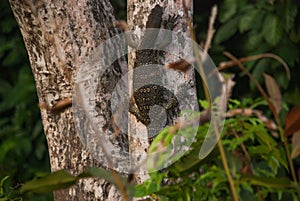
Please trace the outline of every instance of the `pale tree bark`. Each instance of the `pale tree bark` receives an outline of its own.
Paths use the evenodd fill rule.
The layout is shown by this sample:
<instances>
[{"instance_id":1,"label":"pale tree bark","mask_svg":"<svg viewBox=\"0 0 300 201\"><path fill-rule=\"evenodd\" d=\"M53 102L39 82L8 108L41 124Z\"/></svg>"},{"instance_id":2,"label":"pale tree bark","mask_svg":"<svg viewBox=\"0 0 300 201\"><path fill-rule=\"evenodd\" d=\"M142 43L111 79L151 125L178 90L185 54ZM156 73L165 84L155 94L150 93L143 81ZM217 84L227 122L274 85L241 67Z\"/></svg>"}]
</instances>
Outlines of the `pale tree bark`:
<instances>
[{"instance_id":1,"label":"pale tree bark","mask_svg":"<svg viewBox=\"0 0 300 201\"><path fill-rule=\"evenodd\" d=\"M111 26L115 20L113 13L113 8L108 0L96 1L98 0L80 0L76 1L66 0L59 1L9 0L16 19L20 27L29 56L32 69L35 79L39 102L52 106L58 102L67 98L71 98L74 88L74 79L79 67L87 58L91 53L95 47L99 45L102 41L111 37L119 32ZM86 167L93 166L101 166L82 145L79 135L75 128L73 117L72 108L68 108L55 114L45 110L41 110L43 125L48 144L50 157L51 169L53 171L64 169L75 175L81 173ZM86 179L80 181L75 185L68 189L54 192L55 201L64 200L121 200L120 195L114 186L103 180L99 179ZM111 72L117 72L115 76L119 76L126 71L116 64L111 67ZM104 108L103 116L105 116L104 121L106 121L110 114L108 110L107 102L105 99L102 104Z\"/></svg>"}]
</instances>

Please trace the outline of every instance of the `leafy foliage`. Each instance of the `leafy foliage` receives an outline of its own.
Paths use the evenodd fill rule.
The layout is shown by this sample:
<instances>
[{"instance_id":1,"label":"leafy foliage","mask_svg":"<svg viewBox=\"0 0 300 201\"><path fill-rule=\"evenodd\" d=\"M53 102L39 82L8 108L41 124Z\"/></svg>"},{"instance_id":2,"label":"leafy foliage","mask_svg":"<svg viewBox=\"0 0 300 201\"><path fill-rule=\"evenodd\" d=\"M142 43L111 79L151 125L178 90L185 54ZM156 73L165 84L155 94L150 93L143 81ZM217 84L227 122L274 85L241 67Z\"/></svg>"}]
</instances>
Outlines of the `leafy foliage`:
<instances>
[{"instance_id":1,"label":"leafy foliage","mask_svg":"<svg viewBox=\"0 0 300 201\"><path fill-rule=\"evenodd\" d=\"M220 49L229 51L240 57L259 54L268 52L276 54L283 58L288 64L293 72L299 74L299 58L300 27L297 23L300 17L299 12L299 6L295 1L291 0L280 1L278 0L271 1L229 0L225 0L220 9L219 16L220 25L217 29L213 48L217 50ZM283 73L279 63L269 59L263 59L253 62L246 63L247 68L252 71L256 79L262 82L262 73L266 72L273 75L278 84L286 91L282 94L286 98L286 102L290 104L296 104L300 97L299 89L300 83L294 76L290 82ZM234 93L236 97L241 97L241 95L248 95L250 97L257 92L252 82L250 88L246 89L249 84L246 79ZM253 93L243 93L250 90ZM288 98L292 93L294 98ZM213 54L220 55L220 51Z\"/></svg>"},{"instance_id":2,"label":"leafy foliage","mask_svg":"<svg viewBox=\"0 0 300 201\"><path fill-rule=\"evenodd\" d=\"M222 133L223 137L222 142L226 152L226 157L238 191L241 200L298 200L296 194L297 188L289 178L289 173L288 166L283 146L280 145L279 141L260 119L254 116L247 116L240 114L233 118L227 119ZM135 196L139 196L151 195L155 198L157 196L164 200L231 200L231 192L228 185L228 181L223 167L221 163L221 159L217 148L203 161L197 159L199 149L207 131L208 124L199 128L198 139L192 146L192 150L184 157L163 171L159 172L151 173L151 178L144 183L136 187ZM229 107L233 110L239 108L258 108L266 104L261 99L253 100L249 99L242 102L236 100L230 101ZM190 160L194 156L194 160Z\"/></svg>"}]
</instances>

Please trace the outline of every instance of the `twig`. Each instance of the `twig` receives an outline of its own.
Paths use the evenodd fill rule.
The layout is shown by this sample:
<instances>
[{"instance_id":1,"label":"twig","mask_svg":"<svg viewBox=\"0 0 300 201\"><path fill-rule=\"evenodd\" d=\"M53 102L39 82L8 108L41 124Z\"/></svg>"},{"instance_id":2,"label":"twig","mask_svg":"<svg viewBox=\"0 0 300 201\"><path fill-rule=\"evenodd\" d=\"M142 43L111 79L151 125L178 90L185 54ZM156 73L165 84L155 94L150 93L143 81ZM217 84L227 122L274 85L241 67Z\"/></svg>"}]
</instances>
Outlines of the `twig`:
<instances>
[{"instance_id":1,"label":"twig","mask_svg":"<svg viewBox=\"0 0 300 201\"><path fill-rule=\"evenodd\" d=\"M238 115L249 116L254 115L262 121L268 129L273 130L273 131L278 129L277 125L271 120L267 118L267 117L263 115L261 111L255 109L249 108L236 108L238 109L234 109L227 111L226 116L227 118L232 117Z\"/></svg>"},{"instance_id":2,"label":"twig","mask_svg":"<svg viewBox=\"0 0 300 201\"><path fill-rule=\"evenodd\" d=\"M246 62L260 59L265 58L272 58L276 60L282 64L287 74L288 79L290 80L290 71L288 66L286 62L280 57L274 54L270 53L266 53L264 54L260 54L247 57L244 57L237 60L242 63ZM223 62L220 63L218 67L218 70L223 70L236 65L239 64L236 61L232 60L231 61Z\"/></svg>"},{"instance_id":3,"label":"twig","mask_svg":"<svg viewBox=\"0 0 300 201\"><path fill-rule=\"evenodd\" d=\"M263 89L256 79L253 76L246 68L238 59L228 52L224 52L223 54L230 59L233 60L242 71L247 74L247 75L250 79L256 86L263 97L267 102L273 114L276 114L276 110L274 105L273 104L270 100L267 94Z\"/></svg>"},{"instance_id":4,"label":"twig","mask_svg":"<svg viewBox=\"0 0 300 201\"><path fill-rule=\"evenodd\" d=\"M208 29L206 41L204 47L204 51L207 52L208 52L208 51L211 46L211 42L213 38L215 32L214 25L215 20L217 15L217 7L215 4L212 9L210 18L209 23L209 27Z\"/></svg>"}]
</instances>

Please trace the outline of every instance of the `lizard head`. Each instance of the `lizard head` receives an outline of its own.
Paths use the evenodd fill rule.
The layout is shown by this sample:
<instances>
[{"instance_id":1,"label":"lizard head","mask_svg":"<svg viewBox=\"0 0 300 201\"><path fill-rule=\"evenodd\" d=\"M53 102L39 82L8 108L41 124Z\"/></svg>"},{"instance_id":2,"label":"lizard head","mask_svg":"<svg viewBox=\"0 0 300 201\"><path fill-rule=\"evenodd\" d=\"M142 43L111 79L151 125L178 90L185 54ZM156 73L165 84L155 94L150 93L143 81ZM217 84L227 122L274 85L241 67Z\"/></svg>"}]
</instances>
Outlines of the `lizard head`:
<instances>
[{"instance_id":1,"label":"lizard head","mask_svg":"<svg viewBox=\"0 0 300 201\"><path fill-rule=\"evenodd\" d=\"M146 24L146 28L160 28L161 22L162 22L163 10L164 12L163 7L159 6L161 5L156 5L151 11L149 17L148 15L148 20Z\"/></svg>"}]
</instances>

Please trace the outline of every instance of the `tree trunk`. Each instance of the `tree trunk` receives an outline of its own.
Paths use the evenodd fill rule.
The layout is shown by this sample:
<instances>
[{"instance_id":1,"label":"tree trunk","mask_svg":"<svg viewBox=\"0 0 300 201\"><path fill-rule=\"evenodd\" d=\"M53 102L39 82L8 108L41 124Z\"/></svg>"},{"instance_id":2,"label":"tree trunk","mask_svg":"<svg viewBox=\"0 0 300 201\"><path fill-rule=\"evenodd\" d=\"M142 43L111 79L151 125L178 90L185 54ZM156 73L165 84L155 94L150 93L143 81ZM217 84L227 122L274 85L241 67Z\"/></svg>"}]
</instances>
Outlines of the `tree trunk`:
<instances>
[{"instance_id":1,"label":"tree trunk","mask_svg":"<svg viewBox=\"0 0 300 201\"><path fill-rule=\"evenodd\" d=\"M21 30L28 53L33 73L35 78L38 96L40 104L45 104L51 107L60 101L67 98L71 98L74 90L75 76L81 66L95 48L103 41L113 36L119 32L111 26L115 19L112 6L108 0L96 1L98 0L84 0L72 1L68 0L56 1L10 0L11 7ZM79 133L75 128L72 108L68 108L60 112L54 111L41 110L43 125L48 144L50 157L51 169L53 171L64 169L76 175L82 172L86 167L93 166L101 166L100 162L94 159L81 142ZM103 180L99 179L86 179L80 181L75 185L68 189L54 192L55 201L64 200L121 200L120 195L114 186ZM107 99L101 103L104 110L102 116L104 116L101 125L106 125L111 114ZM123 74L126 70L121 66L122 61L119 61L111 67L110 72L115 73L113 79ZM110 91L112 86L103 86L104 91ZM113 128L110 128L108 132L113 133Z\"/></svg>"}]
</instances>

